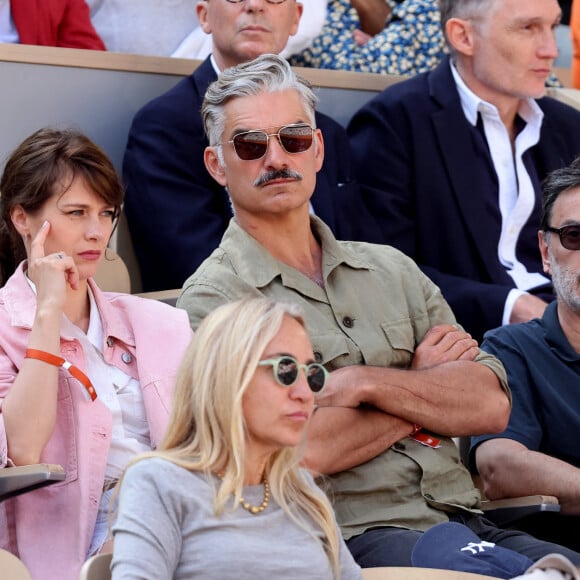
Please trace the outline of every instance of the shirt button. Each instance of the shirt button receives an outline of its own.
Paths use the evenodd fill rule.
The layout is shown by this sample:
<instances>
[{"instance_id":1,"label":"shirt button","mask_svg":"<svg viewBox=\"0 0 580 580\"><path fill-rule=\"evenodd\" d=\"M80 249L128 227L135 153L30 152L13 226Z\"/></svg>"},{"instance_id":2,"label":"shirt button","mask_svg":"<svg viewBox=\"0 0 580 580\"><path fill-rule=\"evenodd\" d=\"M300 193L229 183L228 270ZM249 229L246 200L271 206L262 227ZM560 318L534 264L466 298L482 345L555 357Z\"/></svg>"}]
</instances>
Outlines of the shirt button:
<instances>
[{"instance_id":1,"label":"shirt button","mask_svg":"<svg viewBox=\"0 0 580 580\"><path fill-rule=\"evenodd\" d=\"M109 347L113 347L114 343L114 341L112 337L108 337L107 340L107 344Z\"/></svg>"},{"instance_id":2,"label":"shirt button","mask_svg":"<svg viewBox=\"0 0 580 580\"><path fill-rule=\"evenodd\" d=\"M318 351L314 351L314 358L317 363L321 363L323 359L322 354L322 353Z\"/></svg>"},{"instance_id":3,"label":"shirt button","mask_svg":"<svg viewBox=\"0 0 580 580\"><path fill-rule=\"evenodd\" d=\"M394 449L401 451L404 451L406 448L405 444L401 442L397 442L393 445Z\"/></svg>"},{"instance_id":4,"label":"shirt button","mask_svg":"<svg viewBox=\"0 0 580 580\"><path fill-rule=\"evenodd\" d=\"M351 317L347 316L346 315L343 319L343 325L348 328L352 328L354 325L354 321Z\"/></svg>"},{"instance_id":5,"label":"shirt button","mask_svg":"<svg viewBox=\"0 0 580 580\"><path fill-rule=\"evenodd\" d=\"M131 354L127 352L123 352L125 353L122 353L121 358L124 363L128 364L132 362L133 358Z\"/></svg>"}]
</instances>

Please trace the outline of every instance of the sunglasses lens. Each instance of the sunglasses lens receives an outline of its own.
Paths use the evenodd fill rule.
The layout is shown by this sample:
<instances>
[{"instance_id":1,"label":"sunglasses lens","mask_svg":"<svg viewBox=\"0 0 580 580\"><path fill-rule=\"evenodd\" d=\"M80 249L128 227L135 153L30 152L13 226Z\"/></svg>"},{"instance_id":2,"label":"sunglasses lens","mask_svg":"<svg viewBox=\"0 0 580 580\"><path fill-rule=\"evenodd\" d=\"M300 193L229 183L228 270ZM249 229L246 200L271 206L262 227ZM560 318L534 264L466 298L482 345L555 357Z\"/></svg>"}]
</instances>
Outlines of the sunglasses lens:
<instances>
[{"instance_id":1,"label":"sunglasses lens","mask_svg":"<svg viewBox=\"0 0 580 580\"><path fill-rule=\"evenodd\" d=\"M296 382L298 375L299 369L296 363L296 361L288 357L283 357L278 362L278 364L275 370L277 379L280 384L286 386L291 386Z\"/></svg>"},{"instance_id":2,"label":"sunglasses lens","mask_svg":"<svg viewBox=\"0 0 580 580\"><path fill-rule=\"evenodd\" d=\"M306 151L311 147L313 140L313 129L308 125L297 125L295 126L287 126L280 129L279 134L280 140L285 150L289 153L300 153Z\"/></svg>"},{"instance_id":3,"label":"sunglasses lens","mask_svg":"<svg viewBox=\"0 0 580 580\"><path fill-rule=\"evenodd\" d=\"M327 375L325 369L319 363L313 363L307 366L307 381L310 388L313 392L317 393L321 391L325 385Z\"/></svg>"},{"instance_id":4,"label":"sunglasses lens","mask_svg":"<svg viewBox=\"0 0 580 580\"><path fill-rule=\"evenodd\" d=\"M561 242L564 248L571 250L580 250L580 225L572 225L562 228L560 236Z\"/></svg>"},{"instance_id":5,"label":"sunglasses lens","mask_svg":"<svg viewBox=\"0 0 580 580\"><path fill-rule=\"evenodd\" d=\"M238 156L243 160L255 160L264 156L266 152L268 144L268 136L265 132L259 131L252 131L235 135L233 139L233 145Z\"/></svg>"}]
</instances>

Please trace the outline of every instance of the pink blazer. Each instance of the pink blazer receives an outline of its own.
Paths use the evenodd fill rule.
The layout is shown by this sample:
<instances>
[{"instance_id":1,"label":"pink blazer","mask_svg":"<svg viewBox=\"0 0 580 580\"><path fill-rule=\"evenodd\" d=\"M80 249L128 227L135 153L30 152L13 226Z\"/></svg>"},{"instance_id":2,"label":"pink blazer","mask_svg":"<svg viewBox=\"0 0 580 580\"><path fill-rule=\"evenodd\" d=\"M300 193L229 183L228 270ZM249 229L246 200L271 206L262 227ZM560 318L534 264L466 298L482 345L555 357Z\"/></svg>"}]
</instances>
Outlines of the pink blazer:
<instances>
[{"instance_id":1,"label":"pink blazer","mask_svg":"<svg viewBox=\"0 0 580 580\"><path fill-rule=\"evenodd\" d=\"M90 20L90 9L84 0L11 0L10 5L11 13L22 44L91 49L96 50L106 50L104 43L98 35Z\"/></svg>"},{"instance_id":2,"label":"pink blazer","mask_svg":"<svg viewBox=\"0 0 580 580\"><path fill-rule=\"evenodd\" d=\"M93 403L87 398L81 384L64 370L59 370L58 417L54 432L41 456L41 462L61 464L66 472L66 481L15 497L0 504L0 547L17 554L26 564L35 580L76 580L90 544L103 485L112 427L110 410L98 399ZM192 334L186 312L159 302L128 295L102 292L89 280L104 326L104 359L140 381L152 443L156 447L161 440L167 424L175 375ZM9 455L1 409L2 402L21 367L36 309L36 296L27 282L22 265L0 290L0 468L6 465ZM61 355L82 370L86 370L84 355L78 341L61 335Z\"/></svg>"}]
</instances>

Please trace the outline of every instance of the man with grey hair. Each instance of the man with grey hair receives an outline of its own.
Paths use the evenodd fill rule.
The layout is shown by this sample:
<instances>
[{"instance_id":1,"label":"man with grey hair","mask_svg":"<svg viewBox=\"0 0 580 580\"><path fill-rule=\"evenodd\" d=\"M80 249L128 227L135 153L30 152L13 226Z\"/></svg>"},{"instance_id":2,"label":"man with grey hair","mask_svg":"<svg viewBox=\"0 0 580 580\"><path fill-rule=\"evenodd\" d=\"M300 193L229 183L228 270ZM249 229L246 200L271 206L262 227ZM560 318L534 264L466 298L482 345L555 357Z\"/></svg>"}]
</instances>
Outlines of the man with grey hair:
<instances>
[{"instance_id":1,"label":"man with grey hair","mask_svg":"<svg viewBox=\"0 0 580 580\"><path fill-rule=\"evenodd\" d=\"M481 475L487 497L492 499L537 494L558 496L562 514L580 516L580 448L574 434L580 431L580 286L580 156L569 166L555 171L549 175L544 185L544 210L539 235L539 245L545 271L551 274L558 301L549 305L542 317L526 323L498 329L487 333L482 347L504 361L513 395L513 406L507 430L499 434L473 438L471 454ZM550 530L551 536L580 550L579 517L558 518ZM542 518L541 525L546 529L546 519Z\"/></svg>"},{"instance_id":2,"label":"man with grey hair","mask_svg":"<svg viewBox=\"0 0 580 580\"><path fill-rule=\"evenodd\" d=\"M206 169L229 193L235 214L218 247L185 284L177 306L187 309L193 328L215 307L246 295L261 295L298 303L302 308L316 359L332 372L327 386L317 399L318 408L311 419L304 462L313 471L328 475L338 521L354 557L363 566L410 565L412 548L422 532L439 522L452 520L472 529L483 540L500 544L535 559L561 549L517 532L500 530L479 516L479 495L450 437L503 431L508 419L510 403L504 370L495 358L479 350L475 341L457 325L453 314L437 288L409 258L389 246L337 240L323 221L309 213L309 203L326 150L321 130L312 126L316 98L307 82L296 77L288 63L276 55L266 55L227 70L208 88L201 113L210 144L205 151ZM282 425L260 435L266 448L282 440L301 418L283 415ZM562 551L580 564L580 554Z\"/></svg>"},{"instance_id":3,"label":"man with grey hair","mask_svg":"<svg viewBox=\"0 0 580 580\"><path fill-rule=\"evenodd\" d=\"M140 270L144 291L180 288L184 281L217 246L232 215L227 193L208 173L203 162L203 152L207 144L200 116L201 105L207 87L223 69L249 60L263 53L279 53L285 46L290 36L296 33L302 12L302 3L293 0L197 0L196 9L201 28L212 35L213 52L194 72L168 91L148 103L136 114L131 127L123 163L123 175L126 186L125 211ZM351 223L350 200L358 197L351 169L350 150L345 129L330 117L317 112L316 124L324 129L329 139L327 154L312 201L312 210L325 220L338 237L351 239Z\"/></svg>"},{"instance_id":4,"label":"man with grey hair","mask_svg":"<svg viewBox=\"0 0 580 580\"><path fill-rule=\"evenodd\" d=\"M416 260L423 270L438 284L460 322L478 341L488 329L541 316L548 302L554 298L549 277L543 273L536 240L541 211L541 181L551 171L571 162L580 151L580 112L545 95L545 83L557 53L554 31L562 15L557 0L440 0L442 24L451 53L435 70L389 87L354 115L348 129L361 183L371 188L366 202L379 223L382 238L370 240L391 244ZM364 223L354 239L366 239Z\"/></svg>"}]
</instances>

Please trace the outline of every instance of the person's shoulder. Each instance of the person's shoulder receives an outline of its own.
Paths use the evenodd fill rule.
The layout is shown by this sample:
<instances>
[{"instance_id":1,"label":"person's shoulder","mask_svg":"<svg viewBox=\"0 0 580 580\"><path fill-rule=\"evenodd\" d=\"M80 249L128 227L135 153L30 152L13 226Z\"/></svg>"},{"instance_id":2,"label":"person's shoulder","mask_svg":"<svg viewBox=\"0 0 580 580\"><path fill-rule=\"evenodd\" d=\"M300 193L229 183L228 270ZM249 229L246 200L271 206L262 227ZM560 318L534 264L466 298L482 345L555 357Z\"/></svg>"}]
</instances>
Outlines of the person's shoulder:
<instances>
[{"instance_id":1,"label":"person's shoulder","mask_svg":"<svg viewBox=\"0 0 580 580\"><path fill-rule=\"evenodd\" d=\"M174 479L172 473L175 466L170 462L164 459L157 457L148 457L144 458L139 458L127 467L123 477L123 482L121 486L121 491L128 488L144 488L151 487L156 488L164 485L164 480L168 479Z\"/></svg>"},{"instance_id":2,"label":"person's shoulder","mask_svg":"<svg viewBox=\"0 0 580 580\"><path fill-rule=\"evenodd\" d=\"M206 258L193 274L184 282L182 292L177 302L177 306L188 311L191 320L192 311L200 309L204 311L206 306L216 300L225 300L230 301L238 299L245 295L254 294L259 291L247 278L247 269L254 270L254 263L242 257L235 263L225 249L220 246L214 250L210 256Z\"/></svg>"},{"instance_id":3,"label":"person's shoulder","mask_svg":"<svg viewBox=\"0 0 580 580\"><path fill-rule=\"evenodd\" d=\"M212 252L186 280L183 285L184 291L187 287L197 283L201 283L228 275L230 273L235 274L235 270L227 251L220 245L212 251Z\"/></svg>"},{"instance_id":4,"label":"person's shoulder","mask_svg":"<svg viewBox=\"0 0 580 580\"><path fill-rule=\"evenodd\" d=\"M203 98L203 95L198 95L195 83L193 79L193 74L180 80L172 87L165 92L150 100L141 107L135 116L135 123L152 117L157 118L161 116L175 116L186 115L189 110L196 111L194 103Z\"/></svg>"},{"instance_id":5,"label":"person's shoulder","mask_svg":"<svg viewBox=\"0 0 580 580\"><path fill-rule=\"evenodd\" d=\"M396 248L390 245L373 243L356 241L338 241L340 246L354 257L360 261L367 264L371 269L375 269L392 274L396 273L407 276L422 276L421 271L414 260Z\"/></svg>"},{"instance_id":6,"label":"person's shoulder","mask_svg":"<svg viewBox=\"0 0 580 580\"><path fill-rule=\"evenodd\" d=\"M381 118L393 122L411 117L418 118L431 110L434 105L430 88L430 76L434 71L422 73L388 86L364 104L353 116L349 125L349 130L361 123L376 123L368 116Z\"/></svg>"},{"instance_id":7,"label":"person's shoulder","mask_svg":"<svg viewBox=\"0 0 580 580\"><path fill-rule=\"evenodd\" d=\"M513 349L516 345L537 340L539 335L544 333L544 327L541 319L537 318L529 321L513 324L509 324L497 327L486 332L483 339L482 346L486 343L491 349L491 345L512 345Z\"/></svg>"},{"instance_id":8,"label":"person's shoulder","mask_svg":"<svg viewBox=\"0 0 580 580\"><path fill-rule=\"evenodd\" d=\"M126 480L138 484L141 482L149 482L157 487L166 488L176 488L180 482L192 487L207 486L205 478L201 473L189 470L179 465L167 458L156 456L151 456L138 459L128 467L125 476Z\"/></svg>"},{"instance_id":9,"label":"person's shoulder","mask_svg":"<svg viewBox=\"0 0 580 580\"><path fill-rule=\"evenodd\" d=\"M132 320L137 319L141 322L145 322L149 321L158 328L168 326L173 327L177 324L185 324L187 320L186 312L162 301L134 295L120 293L104 292L103 296L114 310L123 311Z\"/></svg>"},{"instance_id":10,"label":"person's shoulder","mask_svg":"<svg viewBox=\"0 0 580 580\"><path fill-rule=\"evenodd\" d=\"M172 306L162 301L132 294L112 292L103 292L104 297L114 306L128 306L145 311L150 311L156 313L169 313L176 309Z\"/></svg>"},{"instance_id":11,"label":"person's shoulder","mask_svg":"<svg viewBox=\"0 0 580 580\"><path fill-rule=\"evenodd\" d=\"M162 474L167 472L167 470L172 471L177 467L174 463L164 458L156 456L148 457L139 458L128 467L126 471L127 475L131 474L131 477L143 477L150 473L153 475Z\"/></svg>"},{"instance_id":12,"label":"person's shoulder","mask_svg":"<svg viewBox=\"0 0 580 580\"><path fill-rule=\"evenodd\" d=\"M352 241L336 240L342 248L356 256L367 257L380 262L381 263L385 262L388 264L414 265L415 263L411 258L393 246L383 244L359 241Z\"/></svg>"},{"instance_id":13,"label":"person's shoulder","mask_svg":"<svg viewBox=\"0 0 580 580\"><path fill-rule=\"evenodd\" d=\"M26 308L35 307L36 302L36 298L23 270L23 263L21 263L0 288L0 304L4 305L7 303L14 305L18 308ZM5 312L5 307L1 309Z\"/></svg>"},{"instance_id":14,"label":"person's shoulder","mask_svg":"<svg viewBox=\"0 0 580 580\"><path fill-rule=\"evenodd\" d=\"M206 59L193 73L177 82L172 88L144 104L137 112L133 118L129 140L143 133L147 133L149 129L153 127L157 128L161 125L166 129L165 133L176 137L178 142L184 135L194 138L195 142L205 142L205 136L200 111L207 86L216 76L210 61ZM160 138L159 131L155 135ZM193 146L190 142L187 147Z\"/></svg>"},{"instance_id":15,"label":"person's shoulder","mask_svg":"<svg viewBox=\"0 0 580 580\"><path fill-rule=\"evenodd\" d=\"M551 96L546 96L536 101L544 113L544 121L555 122L559 122L568 123L566 122L580 123L580 110Z\"/></svg>"},{"instance_id":16,"label":"person's shoulder","mask_svg":"<svg viewBox=\"0 0 580 580\"><path fill-rule=\"evenodd\" d=\"M414 102L425 99L430 97L429 84L429 80L435 71L429 71L414 75L399 82L392 84L379 93L373 100L386 104L403 103L408 103L410 98Z\"/></svg>"},{"instance_id":17,"label":"person's shoulder","mask_svg":"<svg viewBox=\"0 0 580 580\"><path fill-rule=\"evenodd\" d=\"M542 122L542 130L545 134L549 133L555 135L569 143L574 147L580 142L580 111L569 105L551 97L544 97L537 102L544 114L544 118ZM575 156L579 151L575 150L571 152Z\"/></svg>"}]
</instances>

